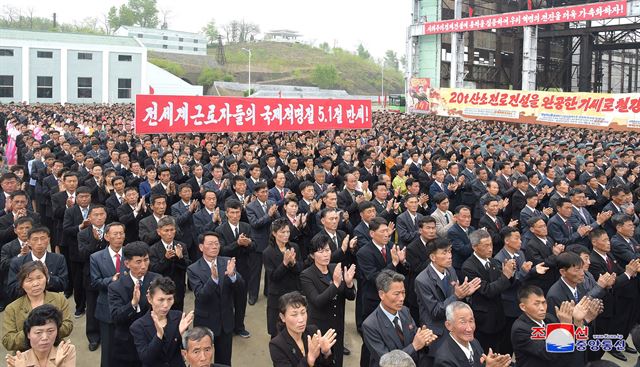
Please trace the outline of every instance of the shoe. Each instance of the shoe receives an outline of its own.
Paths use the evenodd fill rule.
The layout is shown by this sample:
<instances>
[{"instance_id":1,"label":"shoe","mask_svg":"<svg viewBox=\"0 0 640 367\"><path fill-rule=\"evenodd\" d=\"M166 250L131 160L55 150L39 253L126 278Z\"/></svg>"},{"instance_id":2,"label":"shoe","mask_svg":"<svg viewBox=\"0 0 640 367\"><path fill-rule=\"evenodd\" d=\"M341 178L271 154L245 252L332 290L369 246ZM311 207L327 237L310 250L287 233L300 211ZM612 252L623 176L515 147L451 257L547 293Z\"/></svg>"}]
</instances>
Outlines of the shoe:
<instances>
[{"instance_id":1,"label":"shoe","mask_svg":"<svg viewBox=\"0 0 640 367\"><path fill-rule=\"evenodd\" d=\"M611 350L613 351L609 351L609 354L618 359L622 361L627 361L627 357L621 352L616 350Z\"/></svg>"},{"instance_id":2,"label":"shoe","mask_svg":"<svg viewBox=\"0 0 640 367\"><path fill-rule=\"evenodd\" d=\"M257 299L255 298L249 298L248 300L248 304L251 305L255 305L255 304L257 301Z\"/></svg>"},{"instance_id":3,"label":"shoe","mask_svg":"<svg viewBox=\"0 0 640 367\"><path fill-rule=\"evenodd\" d=\"M251 337L251 333L244 329L243 330L237 331L236 330L235 335L239 336L243 338L249 338Z\"/></svg>"},{"instance_id":4,"label":"shoe","mask_svg":"<svg viewBox=\"0 0 640 367\"><path fill-rule=\"evenodd\" d=\"M77 319L82 317L85 313L85 311L83 310L77 310L76 312L75 310L74 317Z\"/></svg>"},{"instance_id":5,"label":"shoe","mask_svg":"<svg viewBox=\"0 0 640 367\"><path fill-rule=\"evenodd\" d=\"M343 355L347 356L351 354L350 350L348 348L344 347L343 348Z\"/></svg>"},{"instance_id":6,"label":"shoe","mask_svg":"<svg viewBox=\"0 0 640 367\"><path fill-rule=\"evenodd\" d=\"M99 345L100 344L96 342L92 342L90 343L89 344L89 350L93 352L94 351L98 349Z\"/></svg>"},{"instance_id":7,"label":"shoe","mask_svg":"<svg viewBox=\"0 0 640 367\"><path fill-rule=\"evenodd\" d=\"M637 352L637 350L632 347L631 346L627 344L625 348L625 352L632 354L636 354Z\"/></svg>"}]
</instances>

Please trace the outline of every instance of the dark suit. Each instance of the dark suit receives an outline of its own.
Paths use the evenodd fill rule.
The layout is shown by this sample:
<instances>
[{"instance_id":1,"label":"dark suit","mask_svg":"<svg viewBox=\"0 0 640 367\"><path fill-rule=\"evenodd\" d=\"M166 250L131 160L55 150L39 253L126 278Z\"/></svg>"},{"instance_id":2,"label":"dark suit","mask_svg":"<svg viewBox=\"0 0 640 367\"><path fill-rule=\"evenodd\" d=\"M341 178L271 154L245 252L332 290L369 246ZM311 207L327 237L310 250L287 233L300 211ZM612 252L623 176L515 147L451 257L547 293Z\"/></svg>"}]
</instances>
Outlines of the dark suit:
<instances>
[{"instance_id":1,"label":"dark suit","mask_svg":"<svg viewBox=\"0 0 640 367\"><path fill-rule=\"evenodd\" d=\"M212 279L210 267L203 257L189 266L187 272L189 284L195 296L195 311L194 326L206 326L214 333L215 355L215 363L231 364L232 346L232 337L234 329L234 316L233 289L241 284L243 280L240 274L236 272L235 281L225 274L226 269L229 258L217 256L218 281L217 283Z\"/></svg>"},{"instance_id":2,"label":"dark suit","mask_svg":"<svg viewBox=\"0 0 640 367\"><path fill-rule=\"evenodd\" d=\"M464 262L473 252L468 235L476 229L471 226L469 226L465 232L459 224L455 224L447 231L447 237L450 241L452 246L452 266L457 270L459 278L461 275L461 269Z\"/></svg>"},{"instance_id":3,"label":"dark suit","mask_svg":"<svg viewBox=\"0 0 640 367\"><path fill-rule=\"evenodd\" d=\"M345 310L345 300L355 300L356 297L355 286L348 288L344 282L340 283L340 287L336 287L331 278L336 265L332 264L329 265L327 275L323 274L314 264L302 272L300 276L301 291L306 296L308 304L307 309L309 317L307 323L315 325L324 333L331 327L337 332L337 341L332 354L334 355L337 367L341 367L343 363L344 328Z\"/></svg>"},{"instance_id":4,"label":"dark suit","mask_svg":"<svg viewBox=\"0 0 640 367\"><path fill-rule=\"evenodd\" d=\"M406 247L406 257L413 260L409 264L405 281L405 290L406 292L405 305L410 308L412 317L416 320L420 320L419 307L414 284L417 276L429 265L430 261L426 251L427 244L424 244L422 238L419 236Z\"/></svg>"},{"instance_id":5,"label":"dark suit","mask_svg":"<svg viewBox=\"0 0 640 367\"><path fill-rule=\"evenodd\" d=\"M381 217L388 221L389 222L395 221L396 215L393 210L393 208L389 211L387 208L388 201L380 202L376 199L375 198L370 201L375 205L377 216Z\"/></svg>"},{"instance_id":6,"label":"dark suit","mask_svg":"<svg viewBox=\"0 0 640 367\"><path fill-rule=\"evenodd\" d=\"M284 203L284 200L286 196L290 191L291 190L286 187L282 188L282 195L279 189L275 187L273 187L269 189L268 194L268 200L273 202L277 205L279 209L283 207Z\"/></svg>"},{"instance_id":7,"label":"dark suit","mask_svg":"<svg viewBox=\"0 0 640 367\"><path fill-rule=\"evenodd\" d=\"M154 244L161 239L157 233L157 225L158 221L155 216L152 214L139 221L139 234L138 236L140 240L145 242L149 245Z\"/></svg>"},{"instance_id":8,"label":"dark suit","mask_svg":"<svg viewBox=\"0 0 640 367\"><path fill-rule=\"evenodd\" d=\"M262 253L268 246L270 239L270 229L272 221L280 217L280 215L277 211L273 216L269 216L268 209L276 203L267 199L266 206L266 212L262 207L259 200L254 200L246 206L246 210L249 222L253 229L252 234L252 238L256 246L255 249L256 251L250 255L250 277L247 281L249 295L249 299L257 299L259 291L260 279L262 271ZM265 294L267 293L268 285L267 277L265 275Z\"/></svg>"},{"instance_id":9,"label":"dark suit","mask_svg":"<svg viewBox=\"0 0 640 367\"><path fill-rule=\"evenodd\" d=\"M559 272L556 265L556 255L553 254L552 247L554 244L553 240L549 237L546 238L546 245L537 236L532 236L529 240L526 247L525 254L527 260L532 261L534 267L540 263L544 263L549 269L545 274L537 276L531 280L531 284L539 286L547 294L549 289L559 277Z\"/></svg>"},{"instance_id":10,"label":"dark suit","mask_svg":"<svg viewBox=\"0 0 640 367\"><path fill-rule=\"evenodd\" d=\"M486 269L475 254L469 257L464 263L462 267L463 276L469 279L480 278L481 282L480 288L471 296L471 306L473 310L476 322L476 338L485 350L492 348L495 352L500 352L500 338L506 322L502 301L501 294L505 291L510 288L513 278L509 279L502 273L502 263L492 258L488 258L490 269Z\"/></svg>"},{"instance_id":11,"label":"dark suit","mask_svg":"<svg viewBox=\"0 0 640 367\"><path fill-rule=\"evenodd\" d=\"M171 309L183 311L185 293L186 269L191 263L187 249L184 244L174 240L171 246L181 245L183 250L183 257L179 259L177 255L168 260L165 256L167 249L162 241L157 242L149 248L149 260L150 258L149 270L167 277L171 278L174 282L176 286L176 290L174 298L175 301Z\"/></svg>"},{"instance_id":12,"label":"dark suit","mask_svg":"<svg viewBox=\"0 0 640 367\"><path fill-rule=\"evenodd\" d=\"M191 212L188 205L185 205L183 201L181 200L171 206L170 214L175 218L177 227L181 229L181 236L177 236L175 237L186 245L185 249L193 252L192 248L197 246L198 239L193 217L195 213Z\"/></svg>"},{"instance_id":13,"label":"dark suit","mask_svg":"<svg viewBox=\"0 0 640 367\"><path fill-rule=\"evenodd\" d=\"M84 311L86 307L86 290L84 282L83 263L83 259L80 255L77 239L77 235L79 231L79 226L83 223L84 219L81 208L77 204L72 207L65 210L62 225L62 243L64 243L68 252L70 264L70 277L73 290L74 299L76 304L76 311ZM86 207L87 215L90 207Z\"/></svg>"},{"instance_id":14,"label":"dark suit","mask_svg":"<svg viewBox=\"0 0 640 367\"><path fill-rule=\"evenodd\" d=\"M353 196L357 197L364 194L360 191L354 191L353 195L348 191L347 188L337 193L337 206L341 209L345 211L349 214L349 221L352 226L356 226L361 220L359 211L358 204Z\"/></svg>"},{"instance_id":15,"label":"dark suit","mask_svg":"<svg viewBox=\"0 0 640 367\"><path fill-rule=\"evenodd\" d=\"M64 256L67 267L67 272L71 275L71 261L69 255L69 249L66 243L62 242L63 234L63 225L64 215L66 208L66 202L68 198L68 195L66 191L56 193L51 196L52 206L53 230L51 238L52 251L56 246L60 246L60 253ZM71 294L73 287L73 278L70 278L70 282L67 284L67 288L65 290L65 294Z\"/></svg>"},{"instance_id":16,"label":"dark suit","mask_svg":"<svg viewBox=\"0 0 640 367\"><path fill-rule=\"evenodd\" d=\"M279 298L283 295L290 292L300 290L299 277L303 268L303 264L298 245L289 241L286 245L286 249L293 249L296 254L296 263L290 267L283 264L284 255L276 245L269 246L263 253L263 261L266 272L269 277L269 283L267 305L267 321L268 331L271 336L275 336L277 333L276 325L278 321L279 307Z\"/></svg>"},{"instance_id":17,"label":"dark suit","mask_svg":"<svg viewBox=\"0 0 640 367\"><path fill-rule=\"evenodd\" d=\"M458 280L455 270L452 267L447 269L445 278L441 280L436 272L430 264L416 277L415 284L415 291L420 311L420 317L419 324L426 326L441 338L447 332L444 325L446 319L445 310L447 305L458 300L454 292L454 288L449 284ZM430 353L433 357L436 348ZM445 281L449 286L445 286ZM438 340L437 345L441 344Z\"/></svg>"},{"instance_id":18,"label":"dark suit","mask_svg":"<svg viewBox=\"0 0 640 367\"><path fill-rule=\"evenodd\" d=\"M580 208L580 212L576 207L573 207L571 216L568 220L571 225L574 232L577 232L578 228L583 225L591 226L594 230L600 226L591 215L586 208ZM580 237L576 242L588 248L591 248L591 243L588 235L584 236L585 237Z\"/></svg>"},{"instance_id":19,"label":"dark suit","mask_svg":"<svg viewBox=\"0 0 640 367\"><path fill-rule=\"evenodd\" d=\"M130 332L133 338L138 355L143 367L154 367L158 366L167 367L184 367L185 364L181 355L181 337L179 333L179 326L183 312L172 310L167 314L167 323L164 329L164 334L162 340L157 337L154 323L149 310L145 315L134 321L130 328Z\"/></svg>"},{"instance_id":20,"label":"dark suit","mask_svg":"<svg viewBox=\"0 0 640 367\"><path fill-rule=\"evenodd\" d=\"M478 228L485 228L488 232L490 234L493 246L493 256L504 246L504 241L500 233L501 229L505 228L506 224L501 217L497 216L495 222L488 214L484 214L480 219L478 223Z\"/></svg>"},{"instance_id":21,"label":"dark suit","mask_svg":"<svg viewBox=\"0 0 640 367\"><path fill-rule=\"evenodd\" d=\"M407 245L415 240L419 237L419 230L417 224L417 222L424 216L419 213L415 213L415 220L413 220L409 211L405 211L397 217L396 224L397 231L398 237L398 245L402 247Z\"/></svg>"},{"instance_id":22,"label":"dark suit","mask_svg":"<svg viewBox=\"0 0 640 367\"><path fill-rule=\"evenodd\" d=\"M107 223L109 223L118 220L118 216L117 212L118 208L122 205L118 199L116 193L114 192L105 200L105 205L107 212ZM123 193L122 199L122 203L126 203L125 202Z\"/></svg>"},{"instance_id":23,"label":"dark suit","mask_svg":"<svg viewBox=\"0 0 640 367\"><path fill-rule=\"evenodd\" d=\"M107 248L108 244L104 238L100 240L95 238L93 232L92 225L78 232L77 238L78 244L78 250L82 263L83 285L85 289L86 305L86 333L87 337L90 342L97 342L101 341L105 350L104 343L110 342L103 339L103 332L105 337L109 337L109 330L103 330L100 326L102 322L110 323L110 318L106 318L100 319L100 316L109 315L108 302L106 294L108 282L100 287L95 283L94 277L96 269L91 269L92 264L91 257L96 253L102 250L106 250L108 263L104 260L105 268L99 269L102 271L109 269L109 273L101 272L95 274L102 274L101 278L111 278L115 273L115 268L112 261L109 257ZM102 300L99 293L104 289L104 294ZM124 259L122 259L122 264L124 264Z\"/></svg>"},{"instance_id":24,"label":"dark suit","mask_svg":"<svg viewBox=\"0 0 640 367\"><path fill-rule=\"evenodd\" d=\"M473 364L471 364L463 351L458 344L454 341L449 333L446 333L443 337L443 339L438 349L435 354L435 362L434 366L441 367L456 367L463 366L480 367L485 365L479 361L484 352L480 344L477 339L472 340L470 343L473 353Z\"/></svg>"},{"instance_id":25,"label":"dark suit","mask_svg":"<svg viewBox=\"0 0 640 367\"><path fill-rule=\"evenodd\" d=\"M128 243L136 241L139 239L139 223L145 216L149 215L149 211L140 211L134 216L134 209L132 209L130 205L125 203L126 204L119 206L116 212L117 216L119 222L125 225L125 243Z\"/></svg>"},{"instance_id":26,"label":"dark suit","mask_svg":"<svg viewBox=\"0 0 640 367\"><path fill-rule=\"evenodd\" d=\"M269 342L269 346L270 356L274 367L298 367L307 366L307 362L306 356L308 348L307 337L315 334L318 329L314 325L308 325L302 337L304 348L304 354L299 348L297 344L285 329ZM315 362L315 366L322 367L329 367L334 365L333 360L333 355L326 357L321 354Z\"/></svg>"},{"instance_id":27,"label":"dark suit","mask_svg":"<svg viewBox=\"0 0 640 367\"><path fill-rule=\"evenodd\" d=\"M633 238L626 239L619 234L616 234L611 237L611 253L620 264L622 266L626 266L632 259L640 258L640 254L638 242Z\"/></svg>"},{"instance_id":28,"label":"dark suit","mask_svg":"<svg viewBox=\"0 0 640 367\"><path fill-rule=\"evenodd\" d=\"M108 297L110 314L114 325L112 363L115 366L140 366L140 360L131 334L129 330L134 321L145 315L150 308L146 295L152 280L160 275L148 271L144 276L140 289L140 297L138 305L139 311L132 307L131 302L134 289L134 283L131 276L124 275L116 281L109 284L108 289Z\"/></svg>"},{"instance_id":29,"label":"dark suit","mask_svg":"<svg viewBox=\"0 0 640 367\"><path fill-rule=\"evenodd\" d=\"M364 343L370 352L369 367L378 367L381 356L392 350L399 349L405 352L411 356L417 364L427 348L427 346L420 351L416 351L411 344L416 333L418 327L411 317L409 309L404 306L397 314L400 321L404 341L402 341L396 331L394 326L379 305L364 321L362 327Z\"/></svg>"},{"instance_id":30,"label":"dark suit","mask_svg":"<svg viewBox=\"0 0 640 367\"><path fill-rule=\"evenodd\" d=\"M509 204L509 211L511 215L511 219L519 220L521 211L525 208L526 204L525 194L523 194L520 190L516 189L511 196ZM524 221L520 221L521 226Z\"/></svg>"},{"instance_id":31,"label":"dark suit","mask_svg":"<svg viewBox=\"0 0 640 367\"><path fill-rule=\"evenodd\" d=\"M68 282L68 275L66 263L64 257L59 254L48 252L46 252L45 265L49 273L49 277L46 290L54 292L62 292L66 289ZM16 300L19 296L19 291L21 288L21 284L18 284L17 275L24 264L33 261L32 253L31 252L21 257L16 257L11 260L9 268L7 292L11 299Z\"/></svg>"},{"instance_id":32,"label":"dark suit","mask_svg":"<svg viewBox=\"0 0 640 367\"><path fill-rule=\"evenodd\" d=\"M178 196L177 189L177 183L176 186L176 193L174 194L168 194L164 187L162 183L158 182L158 184L154 186L151 190L151 196L156 195L165 195L167 198L167 208L171 207L174 204L180 200L180 197Z\"/></svg>"},{"instance_id":33,"label":"dark suit","mask_svg":"<svg viewBox=\"0 0 640 367\"><path fill-rule=\"evenodd\" d=\"M565 221L558 213L550 218L547 224L548 228L549 237L551 237L556 243L560 243L566 246L572 244L579 242L582 237L572 226L568 219Z\"/></svg>"},{"instance_id":34,"label":"dark suit","mask_svg":"<svg viewBox=\"0 0 640 367\"><path fill-rule=\"evenodd\" d=\"M531 338L532 330L533 327L540 327L540 325L534 322L530 317L523 313L515 320L510 333L514 351L518 366L527 367L569 366L567 358L571 354L555 353L551 353L546 350L545 340L535 340ZM545 325L559 322L554 315L547 313L544 322Z\"/></svg>"}]
</instances>

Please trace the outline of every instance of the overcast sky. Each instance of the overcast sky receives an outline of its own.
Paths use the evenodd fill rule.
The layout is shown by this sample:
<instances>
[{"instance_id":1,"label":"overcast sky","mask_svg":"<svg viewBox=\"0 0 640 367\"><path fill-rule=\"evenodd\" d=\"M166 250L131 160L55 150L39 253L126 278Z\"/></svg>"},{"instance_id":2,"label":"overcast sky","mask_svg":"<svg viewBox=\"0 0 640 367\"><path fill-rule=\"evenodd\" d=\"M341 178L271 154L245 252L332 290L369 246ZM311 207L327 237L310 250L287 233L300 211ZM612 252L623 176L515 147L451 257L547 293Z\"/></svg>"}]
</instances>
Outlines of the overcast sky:
<instances>
[{"instance_id":1,"label":"overcast sky","mask_svg":"<svg viewBox=\"0 0 640 367\"><path fill-rule=\"evenodd\" d=\"M317 45L325 41L353 52L361 41L375 58L380 58L388 48L396 51L399 57L405 54L405 43L406 31L410 18L410 0L383 1L345 0L304 1L296 0L230 0L226 1L212 0L208 1L184 0L157 0L158 8L162 11L169 11L168 22L170 29L197 32L211 19L215 19L218 27L234 19L242 19L259 24L261 31L276 29L290 29L300 32L306 41L310 41ZM25 10L32 6L37 16L48 17L55 11L59 21L65 23L73 23L88 17L96 17L101 20L111 6L118 7L127 0L80 1L76 0L0 0L3 10L6 5Z\"/></svg>"}]
</instances>

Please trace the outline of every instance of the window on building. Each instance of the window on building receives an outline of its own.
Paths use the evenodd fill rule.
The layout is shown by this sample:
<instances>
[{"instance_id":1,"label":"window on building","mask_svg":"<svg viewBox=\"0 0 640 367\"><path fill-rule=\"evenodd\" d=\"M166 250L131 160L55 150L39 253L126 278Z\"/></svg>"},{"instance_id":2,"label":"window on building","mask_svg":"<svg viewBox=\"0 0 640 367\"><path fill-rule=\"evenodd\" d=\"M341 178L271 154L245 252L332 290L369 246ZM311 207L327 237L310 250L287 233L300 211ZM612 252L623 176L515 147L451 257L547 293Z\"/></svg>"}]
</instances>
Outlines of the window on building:
<instances>
[{"instance_id":1,"label":"window on building","mask_svg":"<svg viewBox=\"0 0 640 367\"><path fill-rule=\"evenodd\" d=\"M51 76L37 76L37 98L53 98L53 84Z\"/></svg>"},{"instance_id":2,"label":"window on building","mask_svg":"<svg viewBox=\"0 0 640 367\"><path fill-rule=\"evenodd\" d=\"M84 53L80 52L79 54L78 52L78 60L92 60L92 53Z\"/></svg>"},{"instance_id":3,"label":"window on building","mask_svg":"<svg viewBox=\"0 0 640 367\"><path fill-rule=\"evenodd\" d=\"M179 42L183 42L185 40L183 38L179 38Z\"/></svg>"},{"instance_id":4,"label":"window on building","mask_svg":"<svg viewBox=\"0 0 640 367\"><path fill-rule=\"evenodd\" d=\"M0 75L0 98L12 98L13 96L13 75Z\"/></svg>"},{"instance_id":5,"label":"window on building","mask_svg":"<svg viewBox=\"0 0 640 367\"><path fill-rule=\"evenodd\" d=\"M92 98L92 78L90 77L78 77L77 81L78 83L78 90L77 92L78 98Z\"/></svg>"},{"instance_id":6,"label":"window on building","mask_svg":"<svg viewBox=\"0 0 640 367\"><path fill-rule=\"evenodd\" d=\"M138 38L143 38L143 34L139 33L138 36Z\"/></svg>"},{"instance_id":7,"label":"window on building","mask_svg":"<svg viewBox=\"0 0 640 367\"><path fill-rule=\"evenodd\" d=\"M194 43L196 43L197 45L198 41L197 39L196 39L194 39Z\"/></svg>"},{"instance_id":8,"label":"window on building","mask_svg":"<svg viewBox=\"0 0 640 367\"><path fill-rule=\"evenodd\" d=\"M167 49L169 47L166 45L162 45L163 50L164 49Z\"/></svg>"},{"instance_id":9,"label":"window on building","mask_svg":"<svg viewBox=\"0 0 640 367\"><path fill-rule=\"evenodd\" d=\"M53 58L53 52L51 51L37 51L37 58L49 58L49 59Z\"/></svg>"},{"instance_id":10,"label":"window on building","mask_svg":"<svg viewBox=\"0 0 640 367\"><path fill-rule=\"evenodd\" d=\"M183 46L179 46L179 50L183 50Z\"/></svg>"},{"instance_id":11,"label":"window on building","mask_svg":"<svg viewBox=\"0 0 640 367\"><path fill-rule=\"evenodd\" d=\"M132 56L130 55L118 55L118 61L131 62L132 60Z\"/></svg>"},{"instance_id":12,"label":"window on building","mask_svg":"<svg viewBox=\"0 0 640 367\"><path fill-rule=\"evenodd\" d=\"M125 79L119 78L118 81L118 98L121 99L130 99L131 97L131 79Z\"/></svg>"},{"instance_id":13,"label":"window on building","mask_svg":"<svg viewBox=\"0 0 640 367\"><path fill-rule=\"evenodd\" d=\"M197 51L196 52L199 50L197 49L199 48L195 47L194 46L193 51Z\"/></svg>"},{"instance_id":14,"label":"window on building","mask_svg":"<svg viewBox=\"0 0 640 367\"><path fill-rule=\"evenodd\" d=\"M163 36L163 40L168 40L168 36Z\"/></svg>"},{"instance_id":15,"label":"window on building","mask_svg":"<svg viewBox=\"0 0 640 367\"><path fill-rule=\"evenodd\" d=\"M0 49L0 56L14 56L14 50L10 49Z\"/></svg>"}]
</instances>

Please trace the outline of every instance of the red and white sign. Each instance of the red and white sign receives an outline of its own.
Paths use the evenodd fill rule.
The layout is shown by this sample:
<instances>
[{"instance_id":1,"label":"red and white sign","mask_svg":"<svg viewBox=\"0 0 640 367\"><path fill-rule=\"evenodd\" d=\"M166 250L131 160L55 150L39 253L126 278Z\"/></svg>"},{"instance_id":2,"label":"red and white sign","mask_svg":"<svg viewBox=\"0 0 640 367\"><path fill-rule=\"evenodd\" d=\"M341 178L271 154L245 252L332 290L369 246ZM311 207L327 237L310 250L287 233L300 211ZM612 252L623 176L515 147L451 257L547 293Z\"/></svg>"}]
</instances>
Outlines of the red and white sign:
<instances>
[{"instance_id":1,"label":"red and white sign","mask_svg":"<svg viewBox=\"0 0 640 367\"><path fill-rule=\"evenodd\" d=\"M219 97L207 96L181 96L145 95L137 94L136 99L136 109L135 130L137 134L155 134L201 132L247 132L358 129L372 128L371 100L300 99Z\"/></svg>"},{"instance_id":2,"label":"red and white sign","mask_svg":"<svg viewBox=\"0 0 640 367\"><path fill-rule=\"evenodd\" d=\"M602 2L571 6L515 12L458 19L430 22L424 23L424 35L483 30L539 25L546 24L572 22L623 17L627 16L627 0L618 0L616 1Z\"/></svg>"}]
</instances>

